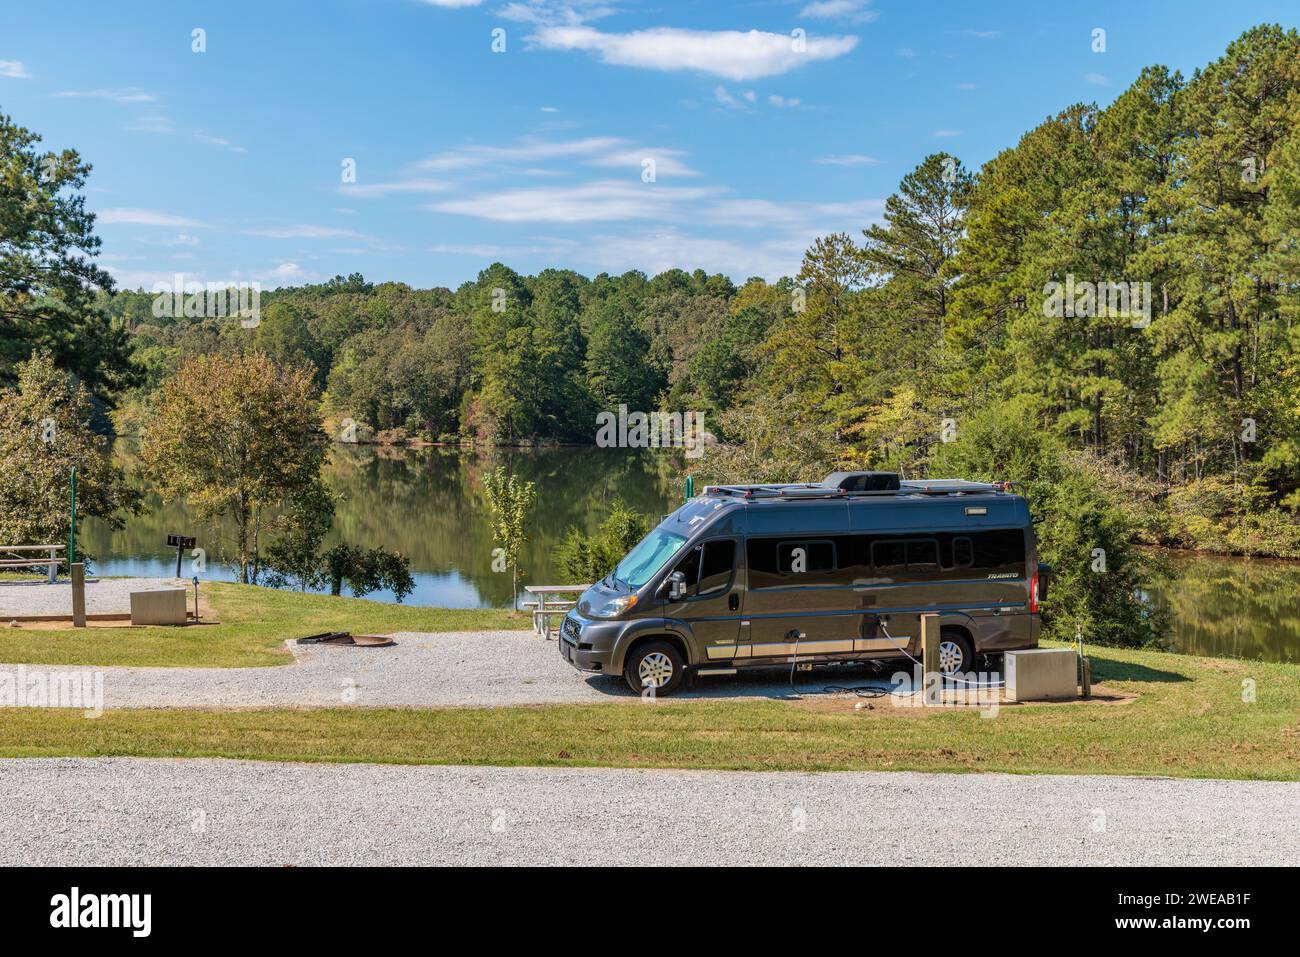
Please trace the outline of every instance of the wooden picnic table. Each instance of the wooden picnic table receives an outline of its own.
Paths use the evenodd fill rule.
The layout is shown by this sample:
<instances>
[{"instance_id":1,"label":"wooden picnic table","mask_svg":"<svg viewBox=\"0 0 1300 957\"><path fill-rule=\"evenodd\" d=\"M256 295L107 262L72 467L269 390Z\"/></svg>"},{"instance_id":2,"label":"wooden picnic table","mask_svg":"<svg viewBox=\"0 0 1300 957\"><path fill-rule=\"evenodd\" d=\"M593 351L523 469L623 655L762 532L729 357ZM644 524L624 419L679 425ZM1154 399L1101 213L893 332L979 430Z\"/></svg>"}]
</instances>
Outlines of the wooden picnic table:
<instances>
[{"instance_id":1,"label":"wooden picnic table","mask_svg":"<svg viewBox=\"0 0 1300 957\"><path fill-rule=\"evenodd\" d=\"M48 545L20 545L12 546L0 545L0 569L7 568L29 568L48 567L48 581L54 584L57 580L57 571L59 560L57 552L64 550L65 546L61 544L52 544ZM10 558L3 558L4 552L13 555L27 552L48 552L48 558L38 559Z\"/></svg>"},{"instance_id":2,"label":"wooden picnic table","mask_svg":"<svg viewBox=\"0 0 1300 957\"><path fill-rule=\"evenodd\" d=\"M525 585L525 591L536 597L536 602L526 602L525 606L531 608L535 633L549 641L551 632L550 618L557 615L561 618L577 604L575 600L560 599L558 595L580 593L593 586L589 584L575 584L573 585Z\"/></svg>"}]
</instances>

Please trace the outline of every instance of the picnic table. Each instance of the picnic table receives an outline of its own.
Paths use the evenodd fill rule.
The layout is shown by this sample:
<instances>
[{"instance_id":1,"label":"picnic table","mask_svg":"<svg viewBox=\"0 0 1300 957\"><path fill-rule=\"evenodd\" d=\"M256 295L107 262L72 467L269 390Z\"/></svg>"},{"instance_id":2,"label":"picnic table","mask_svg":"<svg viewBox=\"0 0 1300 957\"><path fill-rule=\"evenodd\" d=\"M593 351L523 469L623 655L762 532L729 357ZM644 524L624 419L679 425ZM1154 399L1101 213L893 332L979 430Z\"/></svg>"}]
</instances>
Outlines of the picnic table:
<instances>
[{"instance_id":1,"label":"picnic table","mask_svg":"<svg viewBox=\"0 0 1300 957\"><path fill-rule=\"evenodd\" d=\"M32 568L47 567L48 581L54 584L57 580L57 570L60 559L57 553L65 549L63 544L51 545L12 546L0 544L0 570L7 569ZM32 552L48 552L48 558L30 559L23 556Z\"/></svg>"},{"instance_id":2,"label":"picnic table","mask_svg":"<svg viewBox=\"0 0 1300 957\"><path fill-rule=\"evenodd\" d=\"M553 616L562 617L577 604L575 600L563 599L558 596L569 594L579 594L592 586L588 584L576 584L572 585L526 585L524 590L535 597L535 601L525 602L523 606L532 610L534 631L546 640L550 639L551 626L550 621ZM558 634L558 624L556 628Z\"/></svg>"}]
</instances>

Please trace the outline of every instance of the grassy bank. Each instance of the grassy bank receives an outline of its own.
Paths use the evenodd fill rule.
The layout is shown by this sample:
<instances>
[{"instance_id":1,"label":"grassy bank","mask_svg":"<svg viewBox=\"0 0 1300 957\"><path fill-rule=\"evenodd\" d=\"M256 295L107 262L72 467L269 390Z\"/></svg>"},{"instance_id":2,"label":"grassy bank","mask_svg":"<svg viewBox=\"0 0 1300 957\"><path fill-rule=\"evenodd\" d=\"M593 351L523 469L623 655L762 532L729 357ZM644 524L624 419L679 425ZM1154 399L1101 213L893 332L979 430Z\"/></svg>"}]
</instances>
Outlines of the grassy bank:
<instances>
[{"instance_id":1,"label":"grassy bank","mask_svg":"<svg viewBox=\"0 0 1300 957\"><path fill-rule=\"evenodd\" d=\"M1300 667L1105 649L1094 654L1095 672L1110 690L1139 696L1132 702L1005 707L992 719L971 711L888 708L854 711L852 698L787 701L688 701L478 709L358 709L211 711L133 709L110 712L91 720L74 711L8 709L0 712L0 756L88 756L215 757L305 761L779 770L894 770L1117 774L1300 780ZM1243 702L1243 681L1255 681L1255 703Z\"/></svg>"},{"instance_id":2,"label":"grassy bank","mask_svg":"<svg viewBox=\"0 0 1300 957\"><path fill-rule=\"evenodd\" d=\"M202 586L202 593L220 623L180 627L42 630L0 628L0 662L58 665L237 667L285 664L293 659L283 646L284 639L326 631L345 630L355 633L385 633L401 631L443 632L465 630L526 629L530 619L498 610L459 610L403 606L362 599L309 594L213 581Z\"/></svg>"}]
</instances>

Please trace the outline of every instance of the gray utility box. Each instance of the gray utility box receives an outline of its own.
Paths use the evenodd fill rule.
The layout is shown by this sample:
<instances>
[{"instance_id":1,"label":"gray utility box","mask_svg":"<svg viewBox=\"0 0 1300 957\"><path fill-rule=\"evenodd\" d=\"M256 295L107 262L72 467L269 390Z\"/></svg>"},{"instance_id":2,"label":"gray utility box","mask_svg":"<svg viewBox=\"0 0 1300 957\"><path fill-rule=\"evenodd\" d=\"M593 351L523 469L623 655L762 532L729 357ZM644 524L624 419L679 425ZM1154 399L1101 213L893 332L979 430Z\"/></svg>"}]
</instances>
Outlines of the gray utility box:
<instances>
[{"instance_id":1,"label":"gray utility box","mask_svg":"<svg viewBox=\"0 0 1300 957\"><path fill-rule=\"evenodd\" d=\"M186 623L187 595L185 588L162 588L130 592L131 621L133 625L182 625Z\"/></svg>"},{"instance_id":2,"label":"gray utility box","mask_svg":"<svg viewBox=\"0 0 1300 957\"><path fill-rule=\"evenodd\" d=\"M1015 702L1077 698L1077 653L1071 649L1054 649L1040 648L1005 652L1004 659L1006 700Z\"/></svg>"}]
</instances>

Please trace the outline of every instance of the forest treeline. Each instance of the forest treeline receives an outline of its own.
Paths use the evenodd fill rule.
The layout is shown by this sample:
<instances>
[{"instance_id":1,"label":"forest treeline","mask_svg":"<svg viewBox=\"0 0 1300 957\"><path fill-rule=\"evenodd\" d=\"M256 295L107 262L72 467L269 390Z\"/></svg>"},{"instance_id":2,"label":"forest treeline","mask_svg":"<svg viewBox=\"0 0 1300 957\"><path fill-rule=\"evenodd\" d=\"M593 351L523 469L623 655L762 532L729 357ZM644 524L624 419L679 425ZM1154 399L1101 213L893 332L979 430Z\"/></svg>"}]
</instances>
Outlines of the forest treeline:
<instances>
[{"instance_id":1,"label":"forest treeline","mask_svg":"<svg viewBox=\"0 0 1300 957\"><path fill-rule=\"evenodd\" d=\"M1231 44L1223 57L1187 78L1158 65L1147 69L1105 109L1079 104L1047 119L975 172L945 152L926 157L887 201L883 219L857 235L826 235L808 250L798 275L774 283L679 271L587 278L565 269L524 276L496 263L456 290L367 283L360 275L264 294L257 329L222 319L156 319L147 292L102 296L101 305L128 337L147 392L190 353L255 349L314 368L327 412L389 435L499 443L594 440L596 412L625 404L632 410L700 411L709 430L726 444L704 468L735 479L806 479L842 464L928 474L984 418L1032 443L1054 443L1135 505L1134 514L1152 540L1251 553L1300 554L1300 333L1295 325L1300 298L1300 40L1294 30L1260 26ZM1134 292L1124 309L1104 293L1112 284Z\"/></svg>"}]
</instances>

